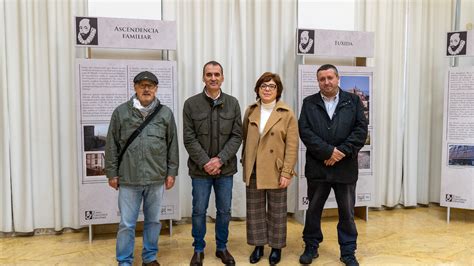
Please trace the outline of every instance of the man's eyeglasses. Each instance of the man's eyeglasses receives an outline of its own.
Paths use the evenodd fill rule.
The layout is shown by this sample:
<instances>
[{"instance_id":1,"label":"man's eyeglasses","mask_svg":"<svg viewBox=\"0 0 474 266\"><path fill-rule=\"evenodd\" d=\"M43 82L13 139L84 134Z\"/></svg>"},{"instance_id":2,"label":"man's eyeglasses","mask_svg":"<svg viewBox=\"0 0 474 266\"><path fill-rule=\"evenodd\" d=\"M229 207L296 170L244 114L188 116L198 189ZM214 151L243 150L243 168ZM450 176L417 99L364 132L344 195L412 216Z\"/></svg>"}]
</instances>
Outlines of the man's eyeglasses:
<instances>
[{"instance_id":1,"label":"man's eyeglasses","mask_svg":"<svg viewBox=\"0 0 474 266\"><path fill-rule=\"evenodd\" d=\"M154 84L148 84L144 83L146 84L138 84L138 87L143 90L148 89L148 90L152 90L156 88L156 85Z\"/></svg>"},{"instance_id":2,"label":"man's eyeglasses","mask_svg":"<svg viewBox=\"0 0 474 266\"><path fill-rule=\"evenodd\" d=\"M260 87L260 89L264 90L265 89L269 89L267 90L274 91L277 87L277 85L275 84L261 84Z\"/></svg>"}]
</instances>

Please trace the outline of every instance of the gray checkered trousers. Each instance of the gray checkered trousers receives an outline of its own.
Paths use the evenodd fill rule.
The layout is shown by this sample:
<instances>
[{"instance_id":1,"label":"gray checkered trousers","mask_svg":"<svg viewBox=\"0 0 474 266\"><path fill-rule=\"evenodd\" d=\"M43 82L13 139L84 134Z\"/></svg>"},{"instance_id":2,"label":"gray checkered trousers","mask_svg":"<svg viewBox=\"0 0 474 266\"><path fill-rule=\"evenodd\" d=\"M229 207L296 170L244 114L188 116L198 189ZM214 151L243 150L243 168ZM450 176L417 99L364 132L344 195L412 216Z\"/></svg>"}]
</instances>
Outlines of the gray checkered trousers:
<instances>
[{"instance_id":1,"label":"gray checkered trousers","mask_svg":"<svg viewBox=\"0 0 474 266\"><path fill-rule=\"evenodd\" d=\"M287 224L287 189L256 189L256 179L255 174L251 175L249 186L246 187L247 213L246 224L247 222L247 242L249 245L260 246L267 244L273 248L280 249L286 246Z\"/></svg>"}]
</instances>

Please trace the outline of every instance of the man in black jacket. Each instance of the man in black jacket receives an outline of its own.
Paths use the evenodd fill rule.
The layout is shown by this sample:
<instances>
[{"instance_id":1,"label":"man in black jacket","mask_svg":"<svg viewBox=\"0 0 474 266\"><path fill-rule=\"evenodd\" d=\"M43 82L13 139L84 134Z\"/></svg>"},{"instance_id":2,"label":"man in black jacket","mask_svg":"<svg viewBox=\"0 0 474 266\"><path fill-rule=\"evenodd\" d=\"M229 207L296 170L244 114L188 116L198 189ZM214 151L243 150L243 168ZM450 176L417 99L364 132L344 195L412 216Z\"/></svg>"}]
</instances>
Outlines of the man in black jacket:
<instances>
[{"instance_id":1,"label":"man in black jacket","mask_svg":"<svg viewBox=\"0 0 474 266\"><path fill-rule=\"evenodd\" d=\"M233 180L233 176L237 171L237 163L236 154L242 142L242 127L240 107L236 98L222 92L221 87L224 78L222 66L217 61L210 61L203 66L203 80L205 86L202 92L187 99L183 109L183 138L185 147L189 155L188 163L189 173L192 179L193 208L192 213L192 230L194 253L190 265L202 265L204 257L204 249L206 245L204 239L206 231L206 216L209 199L212 188L214 188L217 212L216 219L216 255L225 265L235 265L235 260L227 249L228 236L229 232L228 228L231 215L231 207Z\"/></svg>"},{"instance_id":2,"label":"man in black jacket","mask_svg":"<svg viewBox=\"0 0 474 266\"><path fill-rule=\"evenodd\" d=\"M304 252L300 257L300 264L310 264L314 258L318 257L318 248L323 239L321 228L321 216L324 205L332 188L334 190L338 206L339 220L337 228L341 255L340 260L347 265L359 265L355 255L357 244L357 231L354 219L355 191L358 174L358 152L363 147L367 137L368 127L362 103L358 96L344 91L339 87L339 75L335 66L327 64L320 67L317 71L317 79L319 84L320 92L305 98L303 104L299 120L299 127L300 137L307 149L306 154L305 175L307 179L309 206L307 212L305 225L303 233L303 239L306 245Z\"/></svg>"}]
</instances>

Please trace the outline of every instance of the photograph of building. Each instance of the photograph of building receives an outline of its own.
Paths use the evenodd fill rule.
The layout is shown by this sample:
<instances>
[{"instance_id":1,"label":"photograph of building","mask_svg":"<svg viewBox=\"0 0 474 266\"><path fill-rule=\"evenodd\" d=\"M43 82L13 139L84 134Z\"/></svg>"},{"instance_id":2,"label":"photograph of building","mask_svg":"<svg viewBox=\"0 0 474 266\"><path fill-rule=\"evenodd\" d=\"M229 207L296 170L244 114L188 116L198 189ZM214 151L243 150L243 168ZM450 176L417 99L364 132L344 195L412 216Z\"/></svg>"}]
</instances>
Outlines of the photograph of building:
<instances>
[{"instance_id":1,"label":"photograph of building","mask_svg":"<svg viewBox=\"0 0 474 266\"><path fill-rule=\"evenodd\" d=\"M340 86L342 90L358 95L361 100L364 107L364 113L370 124L369 116L370 106L370 76L345 76L341 75L340 80Z\"/></svg>"},{"instance_id":2,"label":"photograph of building","mask_svg":"<svg viewBox=\"0 0 474 266\"><path fill-rule=\"evenodd\" d=\"M474 166L474 146L470 145L449 145L449 157L448 162L450 166L458 165L459 166Z\"/></svg>"},{"instance_id":3,"label":"photograph of building","mask_svg":"<svg viewBox=\"0 0 474 266\"><path fill-rule=\"evenodd\" d=\"M87 151L103 151L105 150L106 138L108 128L107 125L87 125L83 127L84 129L84 150Z\"/></svg>"},{"instance_id":4,"label":"photograph of building","mask_svg":"<svg viewBox=\"0 0 474 266\"><path fill-rule=\"evenodd\" d=\"M86 156L86 175L89 176L98 176L105 175L105 160L104 153L87 153Z\"/></svg>"},{"instance_id":5,"label":"photograph of building","mask_svg":"<svg viewBox=\"0 0 474 266\"><path fill-rule=\"evenodd\" d=\"M371 168L370 161L370 151L360 151L358 155L358 160L359 170L367 170Z\"/></svg>"}]
</instances>

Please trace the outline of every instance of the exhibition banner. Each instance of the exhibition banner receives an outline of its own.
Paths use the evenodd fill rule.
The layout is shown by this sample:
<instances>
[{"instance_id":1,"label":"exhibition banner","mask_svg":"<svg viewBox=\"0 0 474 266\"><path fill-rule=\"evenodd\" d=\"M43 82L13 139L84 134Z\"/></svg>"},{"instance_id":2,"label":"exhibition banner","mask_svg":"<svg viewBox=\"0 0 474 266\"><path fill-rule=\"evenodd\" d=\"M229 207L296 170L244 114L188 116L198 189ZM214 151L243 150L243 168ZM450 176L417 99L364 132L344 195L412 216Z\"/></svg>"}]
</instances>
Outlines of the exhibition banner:
<instances>
[{"instance_id":1,"label":"exhibition banner","mask_svg":"<svg viewBox=\"0 0 474 266\"><path fill-rule=\"evenodd\" d=\"M171 21L136 19L115 18L99 17L75 17L75 31L76 29L75 39L76 47L114 48L145 49L176 50L177 41L176 40L176 21Z\"/></svg>"},{"instance_id":2,"label":"exhibition banner","mask_svg":"<svg viewBox=\"0 0 474 266\"><path fill-rule=\"evenodd\" d=\"M474 67L457 67L448 69L445 85L444 119L442 157L442 167L440 205L442 206L469 209L474 209L474 103Z\"/></svg>"},{"instance_id":3,"label":"exhibition banner","mask_svg":"<svg viewBox=\"0 0 474 266\"><path fill-rule=\"evenodd\" d=\"M177 65L175 61L131 60L110 60L88 59L76 59L76 98L78 127L77 132L78 139L79 191L79 213L80 225L117 223L121 220L118 208L118 192L109 186L105 173L105 151L106 137L110 120L112 113L117 106L129 100L135 94L133 79L139 72L147 70L155 74L159 81L157 96L161 103L169 107L174 113L176 124L178 124L177 107ZM162 203L161 219L180 219L178 188L179 177L177 177L177 184L171 189L165 191ZM143 221L143 214L141 209L139 219Z\"/></svg>"},{"instance_id":4,"label":"exhibition banner","mask_svg":"<svg viewBox=\"0 0 474 266\"><path fill-rule=\"evenodd\" d=\"M311 29L297 29L297 36L296 53L299 55L333 56L342 57L373 57L374 51L374 32L349 31L333 30Z\"/></svg>"},{"instance_id":5,"label":"exhibition banner","mask_svg":"<svg viewBox=\"0 0 474 266\"><path fill-rule=\"evenodd\" d=\"M363 67L345 67L341 66L336 68L338 68L340 80L339 85L341 89L355 94L359 96L364 106L364 112L369 122L368 131L368 136L365 145L360 151L358 155L359 171L359 177L356 188L356 206L370 206L374 204L375 189L374 160L375 162L374 147L373 101L373 68ZM316 71L321 66L313 65L299 65L298 70L298 114L300 113L304 98L319 92L319 87L316 76ZM300 147L298 165L299 180L298 181L298 210L307 210L309 202L307 195L307 182L304 173L306 158L306 147L300 140ZM337 205L333 189L331 192L325 205L325 208L336 208Z\"/></svg>"},{"instance_id":6,"label":"exhibition banner","mask_svg":"<svg viewBox=\"0 0 474 266\"><path fill-rule=\"evenodd\" d=\"M447 37L446 56L450 57L467 56L474 56L474 30L469 31L464 31L448 32Z\"/></svg>"}]
</instances>

